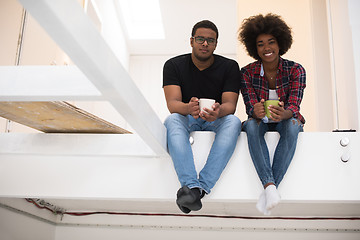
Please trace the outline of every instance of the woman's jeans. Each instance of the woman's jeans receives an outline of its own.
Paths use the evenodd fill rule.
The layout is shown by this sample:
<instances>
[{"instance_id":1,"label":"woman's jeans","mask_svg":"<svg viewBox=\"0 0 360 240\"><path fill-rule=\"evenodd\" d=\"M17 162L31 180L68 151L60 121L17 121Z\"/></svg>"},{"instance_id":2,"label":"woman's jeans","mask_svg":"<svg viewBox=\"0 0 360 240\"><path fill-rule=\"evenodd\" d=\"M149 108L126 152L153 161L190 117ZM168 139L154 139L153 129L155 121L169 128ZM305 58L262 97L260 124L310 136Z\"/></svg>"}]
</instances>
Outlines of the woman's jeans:
<instances>
[{"instance_id":1,"label":"woman's jeans","mask_svg":"<svg viewBox=\"0 0 360 240\"><path fill-rule=\"evenodd\" d=\"M235 115L228 115L211 122L207 122L200 118L196 119L189 115L186 116L175 113L168 116L164 123L167 129L167 140L168 150L173 161L176 173L181 184L181 186L186 186L191 189L197 187L202 189L207 193L209 193L217 181L232 155L236 145L241 129L241 122ZM192 150L189 140L190 134L193 131L212 131L216 133L215 138L205 165L197 177Z\"/></svg>"},{"instance_id":2,"label":"woman's jeans","mask_svg":"<svg viewBox=\"0 0 360 240\"><path fill-rule=\"evenodd\" d=\"M303 131L303 125L297 119L293 118L276 123L264 123L255 119L251 118L244 123L243 128L247 134L249 150L251 156L258 175L263 185L270 183L274 183L277 187L282 180L294 155L297 143L298 133ZM271 167L269 152L264 136L267 131L276 131L281 135L274 154L272 167Z\"/></svg>"}]
</instances>

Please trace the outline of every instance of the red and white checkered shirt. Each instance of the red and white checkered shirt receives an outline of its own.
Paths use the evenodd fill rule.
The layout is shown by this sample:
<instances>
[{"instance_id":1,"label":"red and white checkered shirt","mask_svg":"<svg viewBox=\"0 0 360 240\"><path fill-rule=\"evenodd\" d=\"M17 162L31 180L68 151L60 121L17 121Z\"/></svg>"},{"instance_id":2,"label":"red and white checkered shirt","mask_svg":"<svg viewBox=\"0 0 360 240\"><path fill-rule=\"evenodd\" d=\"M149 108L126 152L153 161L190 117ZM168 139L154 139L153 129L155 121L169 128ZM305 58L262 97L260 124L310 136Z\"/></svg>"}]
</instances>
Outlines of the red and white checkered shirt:
<instances>
[{"instance_id":1,"label":"red and white checkered shirt","mask_svg":"<svg viewBox=\"0 0 360 240\"><path fill-rule=\"evenodd\" d=\"M280 57L278 71L276 81L276 92L279 98L279 100L284 102L284 108L292 111L294 117L299 119L303 123L305 123L305 119L300 113L300 104L302 100L305 87L306 87L306 73L304 68L299 64L289 60L284 59ZM241 91L246 108L246 111L249 117L252 117L254 108L254 104L258 102L262 99L268 100L269 92L268 82L264 75L264 73L261 61L258 61L251 63L241 69Z\"/></svg>"}]
</instances>

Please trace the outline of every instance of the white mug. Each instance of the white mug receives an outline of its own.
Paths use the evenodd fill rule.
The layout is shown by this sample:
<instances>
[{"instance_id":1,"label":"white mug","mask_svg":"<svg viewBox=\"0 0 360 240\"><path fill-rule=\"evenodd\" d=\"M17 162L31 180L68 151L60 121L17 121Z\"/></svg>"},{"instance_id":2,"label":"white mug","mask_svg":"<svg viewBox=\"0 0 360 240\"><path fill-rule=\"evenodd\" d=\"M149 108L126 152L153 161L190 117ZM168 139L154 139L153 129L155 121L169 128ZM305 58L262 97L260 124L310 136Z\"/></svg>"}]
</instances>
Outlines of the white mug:
<instances>
[{"instance_id":1,"label":"white mug","mask_svg":"<svg viewBox=\"0 0 360 240\"><path fill-rule=\"evenodd\" d=\"M212 106L215 102L215 100L213 99L201 98L200 97L199 102L200 111L204 111L203 108L212 109L213 109Z\"/></svg>"}]
</instances>

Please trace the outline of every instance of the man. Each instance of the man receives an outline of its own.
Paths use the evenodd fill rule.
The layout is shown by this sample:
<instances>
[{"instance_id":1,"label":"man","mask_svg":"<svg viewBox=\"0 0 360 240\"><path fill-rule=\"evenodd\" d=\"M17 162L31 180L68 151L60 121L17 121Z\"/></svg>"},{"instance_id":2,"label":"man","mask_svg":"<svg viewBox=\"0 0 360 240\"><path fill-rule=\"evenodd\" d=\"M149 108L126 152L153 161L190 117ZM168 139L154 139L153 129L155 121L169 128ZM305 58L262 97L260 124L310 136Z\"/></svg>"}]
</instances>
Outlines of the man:
<instances>
[{"instance_id":1,"label":"man","mask_svg":"<svg viewBox=\"0 0 360 240\"><path fill-rule=\"evenodd\" d=\"M177 198L176 202L181 211L185 213L200 210L202 206L201 199L205 194L209 194L232 155L241 129L241 121L234 115L239 94L240 72L237 62L218 55L213 54L217 44L218 30L214 23L205 20L195 24L192 30L192 35L190 42L192 53L178 56L170 59L165 63L163 71L163 86L168 108L171 114L164 122L167 129L167 137L168 149L173 161L181 186L177 193ZM189 136L191 131L212 131L216 133L215 139L205 165L197 177ZM211 109L199 109L199 98L208 98L216 100Z\"/></svg>"}]
</instances>

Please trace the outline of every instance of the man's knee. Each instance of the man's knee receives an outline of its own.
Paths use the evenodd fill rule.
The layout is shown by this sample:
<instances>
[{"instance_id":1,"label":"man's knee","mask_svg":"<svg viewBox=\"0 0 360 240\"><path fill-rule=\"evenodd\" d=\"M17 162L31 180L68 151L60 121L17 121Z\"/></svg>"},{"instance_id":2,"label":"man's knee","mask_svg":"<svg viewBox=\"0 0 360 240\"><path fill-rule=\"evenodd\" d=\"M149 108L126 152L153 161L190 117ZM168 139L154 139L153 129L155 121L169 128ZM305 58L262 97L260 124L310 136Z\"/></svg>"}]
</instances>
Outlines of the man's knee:
<instances>
[{"instance_id":1,"label":"man's knee","mask_svg":"<svg viewBox=\"0 0 360 240\"><path fill-rule=\"evenodd\" d=\"M171 114L166 118L164 122L165 126L167 126L172 123L181 121L186 117L182 115L177 113L173 113Z\"/></svg>"},{"instance_id":2,"label":"man's knee","mask_svg":"<svg viewBox=\"0 0 360 240\"><path fill-rule=\"evenodd\" d=\"M242 126L241 120L237 117L236 116L231 114L231 115L224 116L222 119L223 123L222 121L223 128L224 127L229 130L235 133L240 134Z\"/></svg>"},{"instance_id":3,"label":"man's knee","mask_svg":"<svg viewBox=\"0 0 360 240\"><path fill-rule=\"evenodd\" d=\"M237 127L241 127L241 120L236 116L232 114L230 114L224 117L227 122L233 126Z\"/></svg>"}]
</instances>

